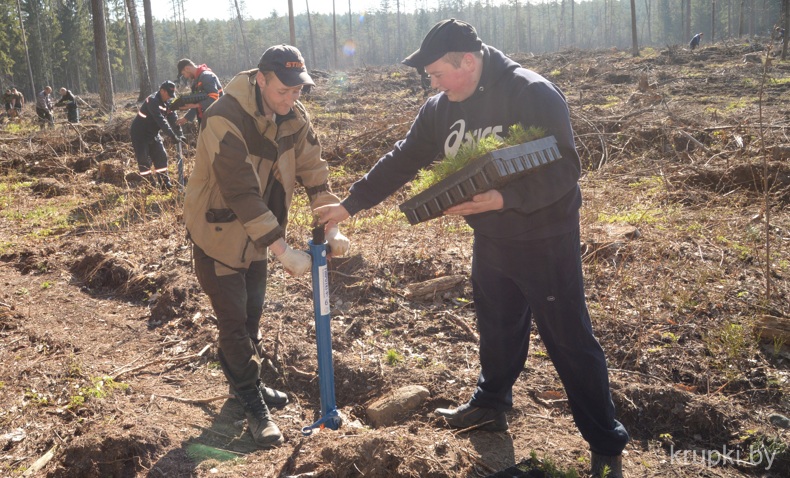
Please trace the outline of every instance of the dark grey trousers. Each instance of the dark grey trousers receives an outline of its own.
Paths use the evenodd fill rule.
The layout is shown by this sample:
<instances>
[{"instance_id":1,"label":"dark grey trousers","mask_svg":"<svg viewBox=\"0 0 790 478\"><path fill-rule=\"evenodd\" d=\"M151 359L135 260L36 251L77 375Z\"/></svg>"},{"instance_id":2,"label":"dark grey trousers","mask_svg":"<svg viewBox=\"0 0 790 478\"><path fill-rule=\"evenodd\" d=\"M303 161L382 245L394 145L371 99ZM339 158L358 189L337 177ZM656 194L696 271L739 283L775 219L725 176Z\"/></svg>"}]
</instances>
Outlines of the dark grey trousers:
<instances>
[{"instance_id":1,"label":"dark grey trousers","mask_svg":"<svg viewBox=\"0 0 790 478\"><path fill-rule=\"evenodd\" d=\"M594 336L585 300L580 251L579 227L575 231L545 239L526 241L487 238L475 235L472 274L474 301L480 336L480 355L481 369L476 390L471 400L472 405L503 410L513 408L512 387L524 368L529 349L531 323L533 316L542 340L564 386L576 425L593 452L605 455L619 455L629 439L625 428L617 421L610 391L607 365L603 350Z\"/></svg>"},{"instance_id":2,"label":"dark grey trousers","mask_svg":"<svg viewBox=\"0 0 790 478\"><path fill-rule=\"evenodd\" d=\"M256 346L259 339L259 327L262 314L267 278L267 261L254 261L246 271L233 270L217 262L207 255L197 245L193 245L195 268L198 280L204 292L208 295L217 318L219 334L218 344L220 361L224 372L231 386L237 390L255 387L260 375L261 365L261 357Z\"/></svg>"}]
</instances>

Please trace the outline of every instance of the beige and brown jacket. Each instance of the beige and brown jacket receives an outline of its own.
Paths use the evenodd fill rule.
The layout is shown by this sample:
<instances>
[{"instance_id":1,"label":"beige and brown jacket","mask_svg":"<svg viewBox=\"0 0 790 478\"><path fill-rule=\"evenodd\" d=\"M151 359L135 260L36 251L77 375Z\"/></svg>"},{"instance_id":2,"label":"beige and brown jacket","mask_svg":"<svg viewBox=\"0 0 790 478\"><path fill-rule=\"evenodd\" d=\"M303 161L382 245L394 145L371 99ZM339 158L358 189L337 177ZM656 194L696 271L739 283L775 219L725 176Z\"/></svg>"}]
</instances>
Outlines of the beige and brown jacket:
<instances>
[{"instance_id":1,"label":"beige and brown jacket","mask_svg":"<svg viewBox=\"0 0 790 478\"><path fill-rule=\"evenodd\" d=\"M194 169L189 178L185 196L184 218L190 239L209 256L231 269L246 269L251 262L265 259L267 247L277 239L285 236L288 214L295 186L298 182L306 188L311 208L338 202L328 186L328 165L321 157L321 148L304 106L298 101L290 113L276 121L263 115L257 106L255 76L258 69L240 73L226 86L225 93L206 112L200 128Z\"/></svg>"}]
</instances>

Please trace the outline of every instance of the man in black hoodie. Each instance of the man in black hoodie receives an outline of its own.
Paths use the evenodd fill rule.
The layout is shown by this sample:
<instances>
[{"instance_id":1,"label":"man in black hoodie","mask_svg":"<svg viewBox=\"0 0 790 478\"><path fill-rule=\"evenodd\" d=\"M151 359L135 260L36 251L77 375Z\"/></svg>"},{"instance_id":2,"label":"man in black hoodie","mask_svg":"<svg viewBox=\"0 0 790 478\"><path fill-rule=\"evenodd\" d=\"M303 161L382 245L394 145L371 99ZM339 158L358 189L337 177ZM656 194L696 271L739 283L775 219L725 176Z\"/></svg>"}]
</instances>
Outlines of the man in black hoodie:
<instances>
[{"instance_id":1,"label":"man in black hoodie","mask_svg":"<svg viewBox=\"0 0 790 478\"><path fill-rule=\"evenodd\" d=\"M562 157L500 188L477 194L472 200L446 209L443 213L463 216L474 231L472 275L473 294L480 336L480 372L476 389L469 401L455 409L438 409L434 412L455 429L479 425L482 430L503 431L508 428L505 412L513 407L512 388L527 361L532 317L565 388L574 420L592 450L591 469L596 476L608 466L610 478L622 477L622 452L629 438L625 429L615 418L604 352L594 336L585 301L580 249L580 161L576 150L566 99L558 88L543 77L515 63L498 50L482 43L472 25L452 18L439 23L427 34L420 48L402 62L410 67L425 69L438 93L423 104L408 134L361 179L351 186L349 196L340 203L315 209L321 223L333 224L374 206L415 177L419 169L429 166L437 157L453 155L463 143L480 140L489 135L505 136L510 126L520 122L523 127L539 126L555 137Z\"/></svg>"},{"instance_id":2,"label":"man in black hoodie","mask_svg":"<svg viewBox=\"0 0 790 478\"><path fill-rule=\"evenodd\" d=\"M62 106L66 108L68 123L79 123L79 110L77 104L77 99L72 92L64 87L61 87L59 91L61 98L56 102L54 106L58 107Z\"/></svg>"}]
</instances>

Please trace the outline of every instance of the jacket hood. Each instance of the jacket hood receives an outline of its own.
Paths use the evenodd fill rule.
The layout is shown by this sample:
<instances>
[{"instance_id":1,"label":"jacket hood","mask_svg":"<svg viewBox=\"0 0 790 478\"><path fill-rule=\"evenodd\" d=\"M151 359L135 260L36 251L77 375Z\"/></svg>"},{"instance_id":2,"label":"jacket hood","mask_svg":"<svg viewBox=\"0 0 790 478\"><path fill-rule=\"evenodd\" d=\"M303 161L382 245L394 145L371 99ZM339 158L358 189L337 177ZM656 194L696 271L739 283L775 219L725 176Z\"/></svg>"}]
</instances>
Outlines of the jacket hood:
<instances>
[{"instance_id":1,"label":"jacket hood","mask_svg":"<svg viewBox=\"0 0 790 478\"><path fill-rule=\"evenodd\" d=\"M255 117L262 116L258 109L255 91L257 87L255 79L258 70L255 69L241 72L231 79L224 89L224 94L229 95L236 99L248 115Z\"/></svg>"},{"instance_id":2,"label":"jacket hood","mask_svg":"<svg viewBox=\"0 0 790 478\"><path fill-rule=\"evenodd\" d=\"M213 71L205 64L201 64L196 67L196 71L195 76L198 77L204 72L207 71Z\"/></svg>"},{"instance_id":3,"label":"jacket hood","mask_svg":"<svg viewBox=\"0 0 790 478\"><path fill-rule=\"evenodd\" d=\"M472 97L484 93L501 80L503 76L522 66L509 58L503 53L495 48L484 44L482 48L483 56L483 72L479 81L476 92Z\"/></svg>"}]
</instances>

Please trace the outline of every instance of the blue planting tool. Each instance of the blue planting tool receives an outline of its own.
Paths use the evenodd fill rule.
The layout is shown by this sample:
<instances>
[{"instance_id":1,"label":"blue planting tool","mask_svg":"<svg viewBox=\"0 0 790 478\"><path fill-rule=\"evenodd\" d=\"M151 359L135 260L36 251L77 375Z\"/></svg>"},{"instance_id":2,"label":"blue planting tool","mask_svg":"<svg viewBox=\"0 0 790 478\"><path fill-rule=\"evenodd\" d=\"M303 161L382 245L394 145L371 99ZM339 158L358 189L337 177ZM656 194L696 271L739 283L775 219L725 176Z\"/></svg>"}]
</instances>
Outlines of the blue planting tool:
<instances>
[{"instance_id":1,"label":"blue planting tool","mask_svg":"<svg viewBox=\"0 0 790 478\"><path fill-rule=\"evenodd\" d=\"M309 253L312 257L312 283L317 345L318 363L321 410L321 418L311 425L302 428L303 435L307 436L311 435L314 429L327 427L333 430L337 430L343 422L336 409L330 321L329 284L327 262L327 255L329 248L325 240L324 226L319 224L312 231L313 238L309 243Z\"/></svg>"},{"instance_id":2,"label":"blue planting tool","mask_svg":"<svg viewBox=\"0 0 790 478\"><path fill-rule=\"evenodd\" d=\"M185 183L184 171L183 158L183 153L182 148L181 141L176 141L177 147L177 166L178 182L181 190L183 190Z\"/></svg>"}]
</instances>

